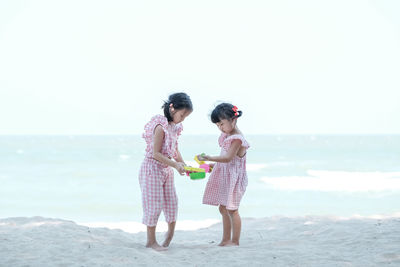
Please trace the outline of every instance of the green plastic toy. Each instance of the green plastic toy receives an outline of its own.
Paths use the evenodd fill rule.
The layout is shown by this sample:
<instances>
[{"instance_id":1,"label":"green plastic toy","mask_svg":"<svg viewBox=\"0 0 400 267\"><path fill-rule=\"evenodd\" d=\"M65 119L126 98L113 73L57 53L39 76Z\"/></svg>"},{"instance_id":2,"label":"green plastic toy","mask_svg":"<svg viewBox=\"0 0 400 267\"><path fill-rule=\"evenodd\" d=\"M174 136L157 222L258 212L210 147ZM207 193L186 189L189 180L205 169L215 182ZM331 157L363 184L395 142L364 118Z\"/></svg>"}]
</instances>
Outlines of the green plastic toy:
<instances>
[{"instance_id":1,"label":"green plastic toy","mask_svg":"<svg viewBox=\"0 0 400 267\"><path fill-rule=\"evenodd\" d=\"M193 180L202 179L206 177L206 173L209 172L211 172L212 169L210 165L205 163L204 161L200 161L196 155L194 158L199 165L200 165L199 168L189 167L191 166L185 166L184 168L186 171L186 175L191 176L189 177ZM202 153L201 156L204 156L205 154L206 153Z\"/></svg>"},{"instance_id":2,"label":"green plastic toy","mask_svg":"<svg viewBox=\"0 0 400 267\"><path fill-rule=\"evenodd\" d=\"M189 174L190 178L190 179L194 180L201 179L205 178L206 174L205 172L194 172Z\"/></svg>"}]
</instances>

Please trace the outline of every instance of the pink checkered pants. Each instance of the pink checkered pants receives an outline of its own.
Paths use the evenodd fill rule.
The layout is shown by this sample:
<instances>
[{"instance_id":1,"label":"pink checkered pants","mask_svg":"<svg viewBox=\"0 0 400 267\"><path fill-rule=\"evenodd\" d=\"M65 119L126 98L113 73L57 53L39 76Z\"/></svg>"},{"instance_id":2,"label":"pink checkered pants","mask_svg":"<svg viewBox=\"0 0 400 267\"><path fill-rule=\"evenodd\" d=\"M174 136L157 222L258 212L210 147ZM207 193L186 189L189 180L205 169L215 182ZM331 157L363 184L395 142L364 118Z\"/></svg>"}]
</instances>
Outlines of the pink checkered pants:
<instances>
[{"instance_id":1,"label":"pink checkered pants","mask_svg":"<svg viewBox=\"0 0 400 267\"><path fill-rule=\"evenodd\" d=\"M174 176L173 169L151 158L145 158L141 166L139 175L139 179L142 195L143 217L142 223L148 226L156 226L161 211L163 211L167 223L175 222L177 218L178 201L174 184Z\"/></svg>"}]
</instances>

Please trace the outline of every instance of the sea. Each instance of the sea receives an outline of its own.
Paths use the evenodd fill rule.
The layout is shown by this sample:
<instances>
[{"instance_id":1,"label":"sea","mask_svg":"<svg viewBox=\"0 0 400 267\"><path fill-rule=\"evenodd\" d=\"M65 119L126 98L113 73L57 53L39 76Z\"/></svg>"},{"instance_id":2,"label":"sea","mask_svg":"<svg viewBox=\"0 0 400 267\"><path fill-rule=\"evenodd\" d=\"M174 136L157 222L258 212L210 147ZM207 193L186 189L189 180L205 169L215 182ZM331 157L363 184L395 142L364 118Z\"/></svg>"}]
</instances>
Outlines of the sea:
<instances>
[{"instance_id":1,"label":"sea","mask_svg":"<svg viewBox=\"0 0 400 267\"><path fill-rule=\"evenodd\" d=\"M247 153L248 186L239 210L242 217L257 218L272 216L373 216L378 215L391 216L400 214L400 135L247 135L250 147ZM78 222L140 222L142 217L141 194L138 179L138 172L144 156L145 143L141 135L92 135L63 136L35 135L29 136L18 135L14 136L0 136L0 218L38 216L71 220ZM178 220L191 220L198 221L221 218L217 207L202 204L202 198L208 176L201 180L192 180L187 176L181 176L175 171L175 185L179 200L179 211ZM219 155L218 135L181 135L179 142L181 154L188 165L197 167L194 156L203 152L212 155ZM160 220L165 220L161 214Z\"/></svg>"}]
</instances>

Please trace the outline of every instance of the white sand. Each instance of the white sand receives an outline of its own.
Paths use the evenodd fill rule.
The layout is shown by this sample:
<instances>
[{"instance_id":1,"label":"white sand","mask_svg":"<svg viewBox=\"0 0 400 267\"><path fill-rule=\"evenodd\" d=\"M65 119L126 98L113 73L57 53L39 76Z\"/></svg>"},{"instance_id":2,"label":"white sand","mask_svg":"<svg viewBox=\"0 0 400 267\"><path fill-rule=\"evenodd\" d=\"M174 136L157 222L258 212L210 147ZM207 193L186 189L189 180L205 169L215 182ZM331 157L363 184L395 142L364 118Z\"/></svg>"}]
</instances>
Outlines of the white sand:
<instances>
[{"instance_id":1,"label":"white sand","mask_svg":"<svg viewBox=\"0 0 400 267\"><path fill-rule=\"evenodd\" d=\"M129 233L120 230L104 228L94 228L77 224L71 221L36 217L32 218L9 218L0 220L0 266L247 266L400 266L400 217L384 218L346 218L308 217L289 218L285 217L273 217L261 219L244 219L241 246L225 248L216 246L221 236L221 223L206 228L193 231L177 231L169 250L165 252L157 252L144 248L145 232ZM158 233L158 237L161 242L163 233ZM130 228L129 224L120 226Z\"/></svg>"}]
</instances>

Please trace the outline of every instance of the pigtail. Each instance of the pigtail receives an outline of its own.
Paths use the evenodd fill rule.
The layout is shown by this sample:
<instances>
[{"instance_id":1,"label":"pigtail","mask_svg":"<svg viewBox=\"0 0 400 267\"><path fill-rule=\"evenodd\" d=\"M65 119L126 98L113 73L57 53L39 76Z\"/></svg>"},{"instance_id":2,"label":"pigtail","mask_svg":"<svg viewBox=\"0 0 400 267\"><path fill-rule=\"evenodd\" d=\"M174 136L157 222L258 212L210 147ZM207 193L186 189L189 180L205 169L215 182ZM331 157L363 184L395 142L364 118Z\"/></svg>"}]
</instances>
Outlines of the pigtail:
<instances>
[{"instance_id":1,"label":"pigtail","mask_svg":"<svg viewBox=\"0 0 400 267\"><path fill-rule=\"evenodd\" d=\"M167 118L168 122L173 121L173 119L170 112L170 106L171 102L169 101L164 101L164 103L162 107L164 112L164 116Z\"/></svg>"}]
</instances>

